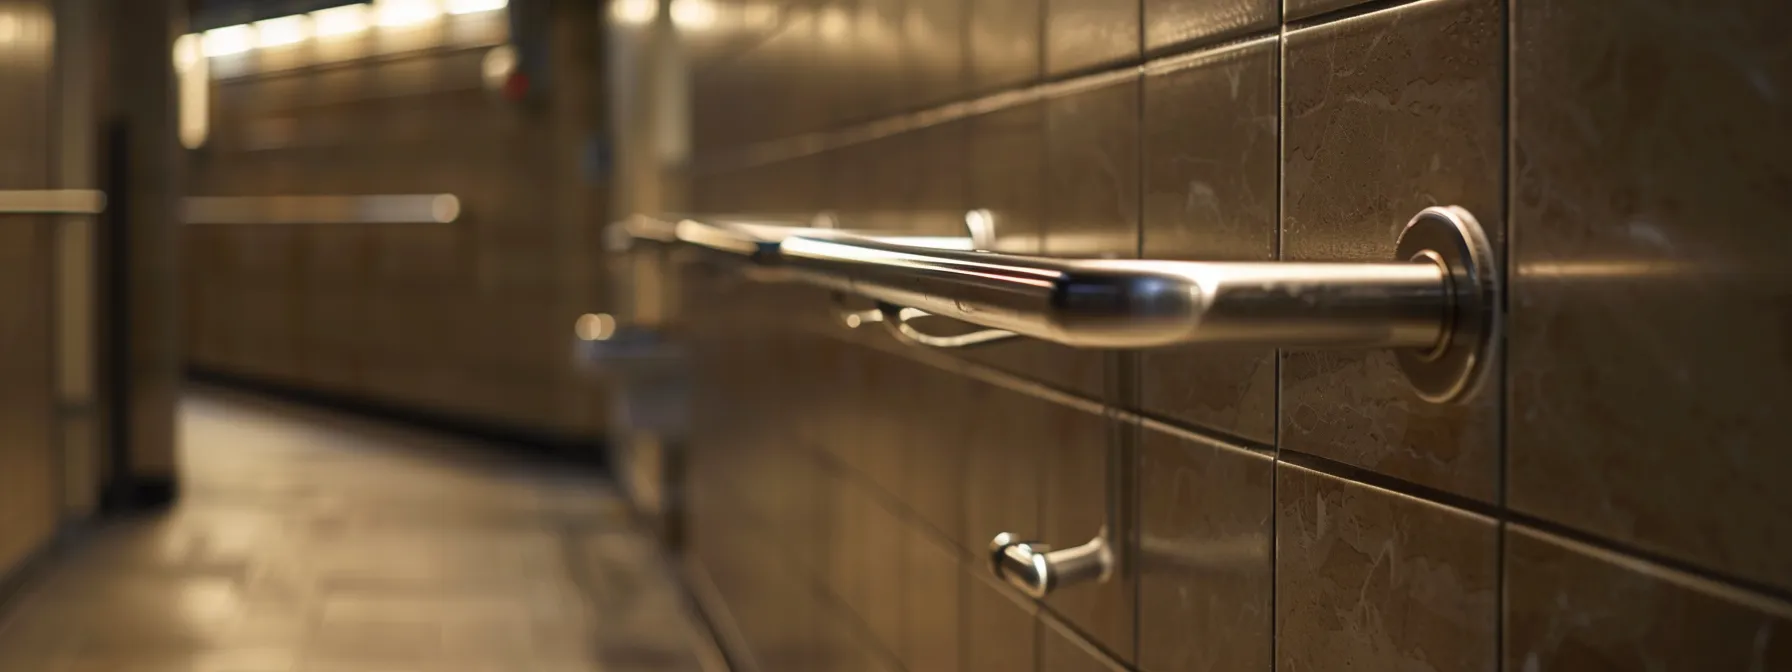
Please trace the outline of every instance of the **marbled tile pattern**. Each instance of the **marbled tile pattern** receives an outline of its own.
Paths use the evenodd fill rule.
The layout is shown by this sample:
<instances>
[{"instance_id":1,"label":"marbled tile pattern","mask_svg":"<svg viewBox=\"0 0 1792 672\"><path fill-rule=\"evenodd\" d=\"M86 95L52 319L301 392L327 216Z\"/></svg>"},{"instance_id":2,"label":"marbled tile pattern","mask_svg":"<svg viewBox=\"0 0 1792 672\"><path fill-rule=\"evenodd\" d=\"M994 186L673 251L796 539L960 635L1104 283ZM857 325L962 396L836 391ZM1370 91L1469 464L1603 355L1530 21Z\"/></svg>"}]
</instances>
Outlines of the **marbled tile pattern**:
<instances>
[{"instance_id":1,"label":"marbled tile pattern","mask_svg":"<svg viewBox=\"0 0 1792 672\"><path fill-rule=\"evenodd\" d=\"M1046 0L981 0L970 3L967 34L968 85L973 93L1034 82L1040 75L1042 67L1040 17Z\"/></svg>"},{"instance_id":2,"label":"marbled tile pattern","mask_svg":"<svg viewBox=\"0 0 1792 672\"><path fill-rule=\"evenodd\" d=\"M1500 174L1504 149L1501 130L1503 41L1501 8L1496 0L1426 0L1288 33L1285 53L1284 202L1281 258L1289 261L1390 260L1405 222L1428 205L1452 204L1465 207L1477 216L1497 249L1502 239L1503 213ZM1491 385L1466 403L1439 406L1415 397L1387 351L1285 352L1281 376L1281 448L1318 455L1485 501L1497 500L1499 389Z\"/></svg>"},{"instance_id":3,"label":"marbled tile pattern","mask_svg":"<svg viewBox=\"0 0 1792 672\"><path fill-rule=\"evenodd\" d=\"M1782 635L1792 627L1792 603L1766 598L1516 525L1506 532L1506 669L1510 672L1541 672L1577 670L1772 670L1792 668L1792 641Z\"/></svg>"},{"instance_id":4,"label":"marbled tile pattern","mask_svg":"<svg viewBox=\"0 0 1792 672\"><path fill-rule=\"evenodd\" d=\"M1046 164L1043 254L1050 256L1114 258L1137 258L1139 234L1139 80L1135 77L1118 77L1113 82L1052 97L1045 101ZM1113 353L1046 345L1038 359L1040 379L1088 398L1107 399L1113 379Z\"/></svg>"},{"instance_id":5,"label":"marbled tile pattern","mask_svg":"<svg viewBox=\"0 0 1792 672\"><path fill-rule=\"evenodd\" d=\"M1273 28L1278 24L1278 3L1273 0L1145 0L1143 4L1146 50L1157 50L1187 43L1199 43L1244 33L1254 33Z\"/></svg>"},{"instance_id":6,"label":"marbled tile pattern","mask_svg":"<svg viewBox=\"0 0 1792 672\"><path fill-rule=\"evenodd\" d=\"M1223 445L1198 442L1147 428L1142 433L1138 459L1139 525L1139 666L1144 670L1201 672L1270 670L1273 578L1273 458Z\"/></svg>"},{"instance_id":7,"label":"marbled tile pattern","mask_svg":"<svg viewBox=\"0 0 1792 672\"><path fill-rule=\"evenodd\" d=\"M1409 672L1490 672L1496 664L1498 530L1493 520L1284 463L1277 465L1276 670L1303 672L1352 668Z\"/></svg>"},{"instance_id":8,"label":"marbled tile pattern","mask_svg":"<svg viewBox=\"0 0 1792 672\"><path fill-rule=\"evenodd\" d=\"M1193 56L1148 71L1144 83L1142 256L1146 258L1222 261L1272 261L1276 257L1278 184L1278 42L1259 40ZM1265 446L1274 444L1276 365L1274 349L1198 347L1142 353L1140 407L1153 414L1204 427Z\"/></svg>"},{"instance_id":9,"label":"marbled tile pattern","mask_svg":"<svg viewBox=\"0 0 1792 672\"><path fill-rule=\"evenodd\" d=\"M1109 0L1044 0L1045 28L1042 34L1045 72L1054 75L1088 69L1098 66L1137 58L1140 53L1140 5L1136 2L1113 2Z\"/></svg>"},{"instance_id":10,"label":"marbled tile pattern","mask_svg":"<svg viewBox=\"0 0 1792 672\"><path fill-rule=\"evenodd\" d=\"M1517 8L1514 84L1519 99L1539 101L1514 111L1514 236L1510 327L1509 504L1518 510L1787 590L1792 583L1792 490L1783 485L1792 468L1792 433L1784 419L1792 400L1792 354L1787 338L1792 272L1785 259L1792 236L1779 222L1792 200L1792 129L1782 122L1792 113L1792 66L1776 26L1792 19L1792 9L1780 4L1715 6L1695 18L1667 11L1627 11L1618 2L1542 2Z\"/></svg>"},{"instance_id":11,"label":"marbled tile pattern","mask_svg":"<svg viewBox=\"0 0 1792 672\"><path fill-rule=\"evenodd\" d=\"M980 0L968 2L779 3L776 20L693 36L706 124L703 137L737 141L699 144L693 166L770 138L787 156L701 177L693 191L705 211L842 210L864 225L957 234L952 209L994 210L1000 253L1263 261L1388 260L1402 225L1427 205L1460 204L1481 220L1509 272L1509 345L1487 386L1461 405L1431 405L1412 396L1388 353L1186 349L1115 357L1025 341L950 353L902 349L878 331L827 327L828 301L746 283L692 296L702 312L708 376L727 383L697 458L705 562L744 561L731 580L766 658L819 669L1204 670L1574 670L1776 666L1791 550L1776 409L1789 405L1778 306L1787 243L1775 223L1787 190L1783 30L1789 11L1769 2L1702 8L1604 0L1214 1ZM1121 572L1106 585L1070 587L1038 604L992 584L982 546L999 530L1063 546L1087 540L1109 521L1119 526ZM1602 548L1514 531L1502 557L1500 519L1521 517ZM920 49L961 22L965 43ZM740 0L721 17L746 16L757 5ZM1109 479L1109 456L1134 480ZM946 94L961 60L964 88ZM405 267L424 277L441 259ZM1665 571L1625 552L1681 567Z\"/></svg>"}]
</instances>

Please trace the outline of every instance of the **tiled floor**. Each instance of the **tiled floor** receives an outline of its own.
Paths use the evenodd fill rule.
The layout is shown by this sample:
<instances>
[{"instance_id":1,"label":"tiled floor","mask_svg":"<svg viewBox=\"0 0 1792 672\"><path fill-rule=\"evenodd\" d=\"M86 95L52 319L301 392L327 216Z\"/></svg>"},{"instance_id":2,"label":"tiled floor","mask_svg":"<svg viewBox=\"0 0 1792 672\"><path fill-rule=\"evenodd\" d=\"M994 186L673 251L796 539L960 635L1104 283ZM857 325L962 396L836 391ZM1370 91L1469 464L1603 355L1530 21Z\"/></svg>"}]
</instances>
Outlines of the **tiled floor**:
<instances>
[{"instance_id":1,"label":"tiled floor","mask_svg":"<svg viewBox=\"0 0 1792 672\"><path fill-rule=\"evenodd\" d=\"M102 526L22 593L0 620L0 672L609 672L705 670L708 650L653 542L630 528L621 503L605 483L591 476L505 458L500 452L447 437L229 393L206 391L189 396L182 407L184 499L169 515Z\"/></svg>"}]
</instances>

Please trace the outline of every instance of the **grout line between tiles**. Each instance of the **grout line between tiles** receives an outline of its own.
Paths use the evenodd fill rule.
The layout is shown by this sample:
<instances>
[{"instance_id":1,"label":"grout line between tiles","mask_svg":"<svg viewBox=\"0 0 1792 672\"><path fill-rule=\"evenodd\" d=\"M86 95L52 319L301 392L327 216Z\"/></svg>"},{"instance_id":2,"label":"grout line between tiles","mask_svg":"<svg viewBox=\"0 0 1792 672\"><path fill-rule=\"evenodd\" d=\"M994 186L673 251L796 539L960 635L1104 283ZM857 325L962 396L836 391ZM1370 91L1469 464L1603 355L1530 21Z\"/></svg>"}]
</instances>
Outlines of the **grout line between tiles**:
<instances>
[{"instance_id":1,"label":"grout line between tiles","mask_svg":"<svg viewBox=\"0 0 1792 672\"><path fill-rule=\"evenodd\" d=\"M1344 21L1406 6L1447 0L1368 0L1350 5L1305 16L1286 18L1285 10L1282 25L1285 34L1287 30L1301 30L1317 26Z\"/></svg>"},{"instance_id":2,"label":"grout line between tiles","mask_svg":"<svg viewBox=\"0 0 1792 672\"><path fill-rule=\"evenodd\" d=\"M1282 450L1280 462L1355 483L1486 518L1508 525L1519 525L1574 541L1583 545L1654 564L1662 567L1773 598L1792 602L1792 590L1701 566L1641 547L1606 538L1559 523L1460 495L1435 489L1330 459L1291 450Z\"/></svg>"},{"instance_id":3,"label":"grout line between tiles","mask_svg":"<svg viewBox=\"0 0 1792 672\"><path fill-rule=\"evenodd\" d=\"M1495 433L1498 458L1495 465L1496 499L1498 510L1508 511L1511 398L1508 384L1510 368L1506 334L1510 321L1508 302L1510 284L1502 280L1511 277L1511 242L1514 232L1512 198L1512 164L1514 132L1513 108L1516 103L1513 72L1516 51L1513 0L1503 0L1501 4L1504 14L1502 42L1506 47L1501 71L1503 98L1500 124L1503 140L1499 175L1504 223L1498 254L1503 264L1495 308L1497 338L1492 350L1498 364L1495 385ZM1507 616L1509 612L1508 587L1508 520L1503 516L1497 525L1495 591L1495 669L1507 669Z\"/></svg>"},{"instance_id":4,"label":"grout line between tiles","mask_svg":"<svg viewBox=\"0 0 1792 672\"><path fill-rule=\"evenodd\" d=\"M1277 151L1276 162L1276 229L1274 259L1283 260L1284 250L1286 199L1286 78L1287 23L1279 20L1275 53ZM1281 618L1279 585L1279 494L1280 470L1272 465L1270 481L1270 586L1270 630L1268 658L1271 672L1278 668L1277 646ZM1274 354L1274 413L1271 432L1271 456L1278 464L1281 459L1283 405L1284 351L1278 348ZM1278 19L1287 15L1287 0L1278 0Z\"/></svg>"},{"instance_id":5,"label":"grout line between tiles","mask_svg":"<svg viewBox=\"0 0 1792 672\"><path fill-rule=\"evenodd\" d=\"M892 662L900 663L900 657L880 640L869 624L847 603L830 589L827 577L796 571L805 568L798 565L783 572L780 578L803 586L815 593L829 610L848 624L854 632L854 636L864 642L869 642L879 655ZM759 543L767 544L774 548L782 548L786 539L775 531L776 526L748 506L738 505L733 510L734 514L745 520L746 526L754 529ZM727 493L726 497L738 504L742 500L739 494L731 488L723 487L718 490ZM699 554L694 556L701 567L702 560ZM780 560L790 560L779 552ZM865 483L853 483L862 488Z\"/></svg>"}]
</instances>

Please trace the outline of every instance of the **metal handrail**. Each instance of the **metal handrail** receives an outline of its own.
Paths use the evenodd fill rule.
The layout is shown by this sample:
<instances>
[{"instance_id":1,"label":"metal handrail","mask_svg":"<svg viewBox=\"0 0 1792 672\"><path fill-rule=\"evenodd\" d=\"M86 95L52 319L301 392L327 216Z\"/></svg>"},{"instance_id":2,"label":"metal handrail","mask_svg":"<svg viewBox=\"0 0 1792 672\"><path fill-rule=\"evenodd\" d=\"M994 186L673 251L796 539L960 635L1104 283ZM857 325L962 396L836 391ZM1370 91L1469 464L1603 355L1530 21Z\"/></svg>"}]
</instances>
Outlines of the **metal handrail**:
<instances>
[{"instance_id":1,"label":"metal handrail","mask_svg":"<svg viewBox=\"0 0 1792 672\"><path fill-rule=\"evenodd\" d=\"M741 220L716 221L688 218L675 222L670 239L708 250L744 257L782 277L873 299L885 304L1075 347L1135 349L1197 344L1225 344L1304 349L1392 349L1419 396L1432 401L1454 401L1476 388L1486 367L1496 326L1495 273L1490 245L1470 212L1454 207L1431 207L1416 215L1403 230L1394 259L1386 262L1212 262L1044 258L973 251L970 238L916 238ZM887 319L881 321L909 343L961 345L992 343L1002 339L916 339L906 320Z\"/></svg>"},{"instance_id":2,"label":"metal handrail","mask_svg":"<svg viewBox=\"0 0 1792 672\"><path fill-rule=\"evenodd\" d=\"M880 322L901 342L928 347L965 347L997 343L1017 334L1083 348L1142 348L1218 343L1290 348L1390 348L1419 397L1438 402L1457 400L1482 387L1497 328L1497 285L1491 248L1473 215L1457 207L1432 207L1418 213L1403 230L1393 259L1385 262L1215 262L1060 259L979 252L991 241L988 212L974 210L966 220L976 237L960 241L851 234L839 230L687 219L665 229L657 239L735 255L774 272L773 277L804 282L876 300L878 309L843 313L840 320L850 328ZM1117 571L1114 539L1117 489L1109 485L1108 524L1085 544L1059 549L1005 532L990 541L991 573L1030 596L1041 599L1068 585L1105 582ZM956 336L928 336L908 323L926 315L946 317L985 327L984 331Z\"/></svg>"},{"instance_id":3,"label":"metal handrail","mask_svg":"<svg viewBox=\"0 0 1792 672\"><path fill-rule=\"evenodd\" d=\"M96 215L104 212L107 202L106 193L96 190L74 189L53 189L49 190L0 190L0 214L47 214Z\"/></svg>"},{"instance_id":4,"label":"metal handrail","mask_svg":"<svg viewBox=\"0 0 1792 672\"><path fill-rule=\"evenodd\" d=\"M434 194L259 196L233 197L188 197L184 203L184 223L191 224L442 224L455 222L461 216L461 202L455 194Z\"/></svg>"}]
</instances>

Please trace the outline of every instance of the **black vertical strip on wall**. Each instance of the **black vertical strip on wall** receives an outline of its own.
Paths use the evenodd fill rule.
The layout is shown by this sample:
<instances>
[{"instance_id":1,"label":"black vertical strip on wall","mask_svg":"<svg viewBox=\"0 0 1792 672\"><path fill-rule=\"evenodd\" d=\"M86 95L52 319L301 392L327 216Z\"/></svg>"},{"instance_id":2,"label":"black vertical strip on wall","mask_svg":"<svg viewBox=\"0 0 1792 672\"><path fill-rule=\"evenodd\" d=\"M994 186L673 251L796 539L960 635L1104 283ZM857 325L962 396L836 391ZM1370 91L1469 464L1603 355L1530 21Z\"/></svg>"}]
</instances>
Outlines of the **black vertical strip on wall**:
<instances>
[{"instance_id":1,"label":"black vertical strip on wall","mask_svg":"<svg viewBox=\"0 0 1792 672\"><path fill-rule=\"evenodd\" d=\"M99 366L103 389L99 396L104 402L99 415L103 424L104 450L107 460L106 480L101 484L101 509L108 513L130 508L133 487L131 454L129 362L132 319L129 293L130 255L129 127L124 121L115 119L107 124L104 133L105 150L102 189L108 196L108 207L100 218L97 272L102 276L97 284L101 287Z\"/></svg>"}]
</instances>

